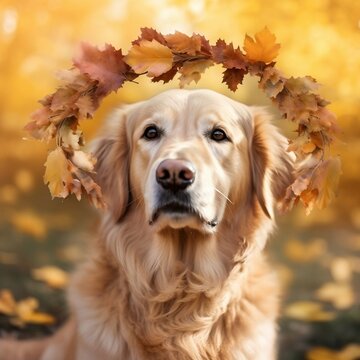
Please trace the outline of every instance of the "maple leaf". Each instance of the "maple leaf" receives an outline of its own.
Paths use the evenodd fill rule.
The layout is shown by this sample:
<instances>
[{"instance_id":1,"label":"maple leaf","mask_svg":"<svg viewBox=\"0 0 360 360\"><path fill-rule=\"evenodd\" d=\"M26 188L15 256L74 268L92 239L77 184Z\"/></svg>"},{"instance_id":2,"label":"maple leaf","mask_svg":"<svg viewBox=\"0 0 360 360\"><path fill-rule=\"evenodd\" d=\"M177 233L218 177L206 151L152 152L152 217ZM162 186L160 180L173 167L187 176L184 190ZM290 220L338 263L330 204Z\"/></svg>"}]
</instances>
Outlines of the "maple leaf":
<instances>
[{"instance_id":1,"label":"maple leaf","mask_svg":"<svg viewBox=\"0 0 360 360\"><path fill-rule=\"evenodd\" d=\"M236 91L239 84L242 84L243 79L245 74L246 74L246 71L239 69L234 68L232 69L226 69L223 73L223 81L221 82L226 83L226 84L231 91Z\"/></svg>"},{"instance_id":2,"label":"maple leaf","mask_svg":"<svg viewBox=\"0 0 360 360\"><path fill-rule=\"evenodd\" d=\"M150 41L155 40L161 44L166 45L166 41L164 36L153 28L149 28L145 27L140 29L141 30L141 34L139 38L131 43L133 44L131 45L139 45L139 44L142 40L146 40Z\"/></svg>"},{"instance_id":3,"label":"maple leaf","mask_svg":"<svg viewBox=\"0 0 360 360\"><path fill-rule=\"evenodd\" d=\"M181 88L187 85L193 81L197 83L200 79L201 78L201 74L209 67L213 65L213 61L211 60L197 60L193 61L189 61L185 62L183 66L180 68L179 73L181 73L180 80L180 86Z\"/></svg>"},{"instance_id":4,"label":"maple leaf","mask_svg":"<svg viewBox=\"0 0 360 360\"><path fill-rule=\"evenodd\" d=\"M165 73L170 70L173 66L173 55L170 49L162 44L155 40L150 41L146 40L141 40L138 44L134 45L129 51L128 55L125 58L125 62L132 67L135 73L140 74L146 72L149 77L156 77L161 75Z\"/></svg>"},{"instance_id":5,"label":"maple leaf","mask_svg":"<svg viewBox=\"0 0 360 360\"><path fill-rule=\"evenodd\" d=\"M173 34L165 35L165 39L169 47L175 52L185 53L189 55L194 56L201 51L202 42L200 35L193 34L191 37L187 35L177 31Z\"/></svg>"},{"instance_id":6,"label":"maple leaf","mask_svg":"<svg viewBox=\"0 0 360 360\"><path fill-rule=\"evenodd\" d=\"M247 65L246 60L239 47L234 48L232 43L227 44L222 40L218 40L215 46L212 47L212 52L214 59L217 63L222 63L225 68L230 69L234 68L239 69L246 71L247 69Z\"/></svg>"},{"instance_id":7,"label":"maple leaf","mask_svg":"<svg viewBox=\"0 0 360 360\"><path fill-rule=\"evenodd\" d=\"M271 33L267 27L255 34L255 40L246 34L244 44L244 49L246 53L247 58L252 61L258 61L266 63L272 62L277 56L280 48L280 44L276 44L276 39L275 35Z\"/></svg>"},{"instance_id":8,"label":"maple leaf","mask_svg":"<svg viewBox=\"0 0 360 360\"><path fill-rule=\"evenodd\" d=\"M112 91L116 91L123 84L126 79L125 73L128 71L128 68L123 59L124 59L121 49L117 51L112 45L106 44L104 49L100 50L96 47L86 43L82 43L80 49L79 53L73 60L75 68L76 67L83 73L88 74L91 79L99 81L102 91L107 94Z\"/></svg>"},{"instance_id":9,"label":"maple leaf","mask_svg":"<svg viewBox=\"0 0 360 360\"><path fill-rule=\"evenodd\" d=\"M44 180L45 184L48 184L52 197L59 197L64 198L69 195L69 185L73 180L71 175L70 168L70 162L66 157L63 150L59 147L58 147L50 153L45 164L46 170L45 169Z\"/></svg>"}]
</instances>

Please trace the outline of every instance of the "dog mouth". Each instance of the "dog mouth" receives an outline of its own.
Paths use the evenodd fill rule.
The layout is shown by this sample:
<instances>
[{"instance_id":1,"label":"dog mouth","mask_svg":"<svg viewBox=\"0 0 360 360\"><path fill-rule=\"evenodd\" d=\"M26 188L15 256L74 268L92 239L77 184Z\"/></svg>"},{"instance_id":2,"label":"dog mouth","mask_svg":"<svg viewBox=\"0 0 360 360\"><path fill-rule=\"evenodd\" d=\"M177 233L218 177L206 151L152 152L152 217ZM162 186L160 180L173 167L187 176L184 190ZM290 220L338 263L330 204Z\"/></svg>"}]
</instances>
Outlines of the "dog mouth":
<instances>
[{"instance_id":1,"label":"dog mouth","mask_svg":"<svg viewBox=\"0 0 360 360\"><path fill-rule=\"evenodd\" d=\"M209 226L213 228L217 226L218 222L217 219L209 220L205 219L203 215L191 205L186 203L176 202L169 202L159 206L153 213L149 222L150 226L151 225L155 224L161 215L165 215L169 216L172 220L178 220L183 219L187 217L196 217L200 222Z\"/></svg>"}]
</instances>

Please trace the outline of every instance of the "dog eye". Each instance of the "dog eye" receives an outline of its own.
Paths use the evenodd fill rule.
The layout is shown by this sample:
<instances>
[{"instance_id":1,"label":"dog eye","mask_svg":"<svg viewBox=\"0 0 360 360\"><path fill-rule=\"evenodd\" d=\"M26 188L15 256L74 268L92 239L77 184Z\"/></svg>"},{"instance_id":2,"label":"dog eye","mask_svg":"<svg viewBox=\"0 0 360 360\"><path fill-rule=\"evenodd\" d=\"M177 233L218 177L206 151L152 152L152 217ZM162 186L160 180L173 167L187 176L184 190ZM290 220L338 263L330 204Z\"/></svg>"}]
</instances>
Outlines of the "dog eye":
<instances>
[{"instance_id":1,"label":"dog eye","mask_svg":"<svg viewBox=\"0 0 360 360\"><path fill-rule=\"evenodd\" d=\"M161 133L161 130L156 127L157 126L151 125L146 128L142 137L148 140L154 140L160 137Z\"/></svg>"},{"instance_id":2,"label":"dog eye","mask_svg":"<svg viewBox=\"0 0 360 360\"><path fill-rule=\"evenodd\" d=\"M217 129L212 130L211 135L210 133L210 138L215 141L220 142L226 140L228 140L228 138L225 132L221 129L215 128Z\"/></svg>"}]
</instances>

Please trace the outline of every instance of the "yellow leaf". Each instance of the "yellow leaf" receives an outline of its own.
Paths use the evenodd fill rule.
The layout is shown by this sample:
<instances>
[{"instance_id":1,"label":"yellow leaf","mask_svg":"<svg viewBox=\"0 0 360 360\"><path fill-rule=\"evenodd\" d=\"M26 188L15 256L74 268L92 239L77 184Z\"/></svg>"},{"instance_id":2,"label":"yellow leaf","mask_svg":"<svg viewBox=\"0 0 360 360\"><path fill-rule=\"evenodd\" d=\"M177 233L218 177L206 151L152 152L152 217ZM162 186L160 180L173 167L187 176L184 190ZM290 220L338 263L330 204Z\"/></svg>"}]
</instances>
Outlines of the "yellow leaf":
<instances>
[{"instance_id":1,"label":"yellow leaf","mask_svg":"<svg viewBox=\"0 0 360 360\"><path fill-rule=\"evenodd\" d=\"M48 184L52 197L59 197L64 198L69 195L69 184L71 184L73 180L69 169L70 168L70 164L63 151L60 147L58 147L50 153L45 164L46 170L45 169L44 180L45 184Z\"/></svg>"},{"instance_id":2,"label":"yellow leaf","mask_svg":"<svg viewBox=\"0 0 360 360\"><path fill-rule=\"evenodd\" d=\"M16 229L22 233L30 235L38 239L42 239L46 236L47 232L47 227L45 222L40 216L35 213L31 211L23 211L21 212L17 212L13 214L11 218L11 222Z\"/></svg>"},{"instance_id":3,"label":"yellow leaf","mask_svg":"<svg viewBox=\"0 0 360 360\"><path fill-rule=\"evenodd\" d=\"M295 262L301 263L305 263L313 261L324 255L326 251L326 243L323 239L315 239L309 242L305 243L299 240L293 239L290 240L285 243L284 251L286 256L291 260Z\"/></svg>"},{"instance_id":4,"label":"yellow leaf","mask_svg":"<svg viewBox=\"0 0 360 360\"><path fill-rule=\"evenodd\" d=\"M45 282L48 285L55 288L63 288L67 285L68 281L69 278L67 273L61 269L54 266L45 266L40 268L32 270L32 275L34 279Z\"/></svg>"},{"instance_id":5,"label":"yellow leaf","mask_svg":"<svg viewBox=\"0 0 360 360\"><path fill-rule=\"evenodd\" d=\"M4 186L0 188L0 202L8 204L15 204L18 198L18 191L15 186L9 185L4 185Z\"/></svg>"},{"instance_id":6,"label":"yellow leaf","mask_svg":"<svg viewBox=\"0 0 360 360\"><path fill-rule=\"evenodd\" d=\"M5 289L0 291L0 313L7 315L14 315L16 312L16 303L11 292Z\"/></svg>"},{"instance_id":7,"label":"yellow leaf","mask_svg":"<svg viewBox=\"0 0 360 360\"><path fill-rule=\"evenodd\" d=\"M55 323L56 319L51 315L46 313L38 312L33 312L27 314L22 317L21 318L22 321L26 323L39 324L46 325L50 325Z\"/></svg>"},{"instance_id":8,"label":"yellow leaf","mask_svg":"<svg viewBox=\"0 0 360 360\"><path fill-rule=\"evenodd\" d=\"M295 319L305 321L330 321L334 319L336 315L332 312L324 311L321 304L316 302L306 301L300 301L291 304L285 308L285 316Z\"/></svg>"},{"instance_id":9,"label":"yellow leaf","mask_svg":"<svg viewBox=\"0 0 360 360\"><path fill-rule=\"evenodd\" d=\"M342 284L330 282L325 284L316 291L316 296L319 300L331 302L336 309L345 309L350 307L354 304L355 300L355 296L354 292L352 288L349 284Z\"/></svg>"},{"instance_id":10,"label":"yellow leaf","mask_svg":"<svg viewBox=\"0 0 360 360\"><path fill-rule=\"evenodd\" d=\"M331 274L335 281L340 282L347 282L351 281L352 275L352 265L349 259L340 257L333 259L330 265Z\"/></svg>"},{"instance_id":11,"label":"yellow leaf","mask_svg":"<svg viewBox=\"0 0 360 360\"><path fill-rule=\"evenodd\" d=\"M37 309L39 306L37 299L30 297L16 302L13 296L9 290L0 290L0 313L4 314L10 317L10 323L18 327L24 327L28 323L50 325L48 324L53 324L56 320L52 315L45 313L37 311Z\"/></svg>"},{"instance_id":12,"label":"yellow leaf","mask_svg":"<svg viewBox=\"0 0 360 360\"><path fill-rule=\"evenodd\" d=\"M306 359L309 360L341 360L336 351L322 347L315 347L308 352L307 355Z\"/></svg>"},{"instance_id":13,"label":"yellow leaf","mask_svg":"<svg viewBox=\"0 0 360 360\"><path fill-rule=\"evenodd\" d=\"M197 83L200 79L201 78L201 74L209 67L213 65L213 61L211 60L198 60L194 61L189 61L184 63L184 64L179 71L180 74L181 72L180 81L180 86L181 88L187 85L193 81Z\"/></svg>"},{"instance_id":14,"label":"yellow leaf","mask_svg":"<svg viewBox=\"0 0 360 360\"><path fill-rule=\"evenodd\" d=\"M360 357L360 344L349 344L339 353L341 357L341 360L358 360Z\"/></svg>"},{"instance_id":15,"label":"yellow leaf","mask_svg":"<svg viewBox=\"0 0 360 360\"><path fill-rule=\"evenodd\" d=\"M22 169L16 173L15 178L15 183L18 188L22 191L24 192L28 192L33 189L34 185L34 180L32 175L28 170Z\"/></svg>"},{"instance_id":16,"label":"yellow leaf","mask_svg":"<svg viewBox=\"0 0 360 360\"><path fill-rule=\"evenodd\" d=\"M255 34L255 40L246 34L244 44L244 49L246 53L246 57L250 60L255 61L261 61L267 63L271 62L277 57L280 48L280 44L276 44L276 39L275 35L271 33L267 27Z\"/></svg>"},{"instance_id":17,"label":"yellow leaf","mask_svg":"<svg viewBox=\"0 0 360 360\"><path fill-rule=\"evenodd\" d=\"M128 55L123 59L127 64L131 66L135 73L140 74L146 72L149 77L156 77L161 75L168 71L172 68L173 60L173 54L169 48L161 44L155 40L150 41L146 40L141 40L138 44L133 46L129 51Z\"/></svg>"}]
</instances>

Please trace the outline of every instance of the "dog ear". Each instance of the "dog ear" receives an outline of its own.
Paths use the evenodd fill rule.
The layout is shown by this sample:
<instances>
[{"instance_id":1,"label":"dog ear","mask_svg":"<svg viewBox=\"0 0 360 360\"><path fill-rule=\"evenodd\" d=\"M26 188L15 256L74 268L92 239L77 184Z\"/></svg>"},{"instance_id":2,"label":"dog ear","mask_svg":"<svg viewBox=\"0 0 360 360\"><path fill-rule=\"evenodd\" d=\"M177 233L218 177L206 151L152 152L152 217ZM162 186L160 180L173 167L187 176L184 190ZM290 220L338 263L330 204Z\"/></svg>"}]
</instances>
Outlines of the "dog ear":
<instances>
[{"instance_id":1,"label":"dog ear","mask_svg":"<svg viewBox=\"0 0 360 360\"><path fill-rule=\"evenodd\" d=\"M110 118L104 129L103 134L93 141L91 148L92 153L96 156L97 160L95 167L96 174L95 179L100 186L102 190L104 198L109 210L116 221L120 220L125 214L130 199L129 176L129 161L128 157L130 152L126 129L126 117L124 111L120 110L114 116Z\"/></svg>"},{"instance_id":2,"label":"dog ear","mask_svg":"<svg viewBox=\"0 0 360 360\"><path fill-rule=\"evenodd\" d=\"M270 117L264 110L257 108L252 108L253 128L252 138L250 142L250 158L253 190L262 209L270 219L273 215L274 200L278 203L284 196L287 188L293 181L293 168L294 158L291 153L286 151L288 144L287 140L270 121Z\"/></svg>"}]
</instances>

